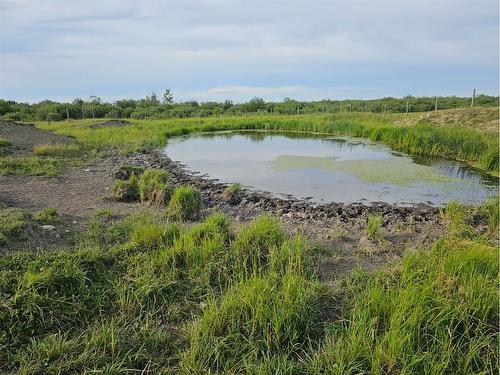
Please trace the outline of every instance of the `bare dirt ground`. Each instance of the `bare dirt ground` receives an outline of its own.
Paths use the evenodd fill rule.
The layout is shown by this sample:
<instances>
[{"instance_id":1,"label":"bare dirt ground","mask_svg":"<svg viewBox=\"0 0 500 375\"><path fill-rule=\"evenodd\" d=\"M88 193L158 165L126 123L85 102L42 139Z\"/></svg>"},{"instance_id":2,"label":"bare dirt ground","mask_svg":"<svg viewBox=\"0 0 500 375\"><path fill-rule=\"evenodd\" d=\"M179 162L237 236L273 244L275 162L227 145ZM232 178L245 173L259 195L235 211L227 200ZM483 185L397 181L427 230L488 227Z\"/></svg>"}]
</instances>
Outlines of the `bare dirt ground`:
<instances>
[{"instance_id":1,"label":"bare dirt ground","mask_svg":"<svg viewBox=\"0 0 500 375\"><path fill-rule=\"evenodd\" d=\"M358 265L366 269L375 269L385 266L398 259L407 248L417 249L431 244L444 230L437 209L426 206L403 208L381 203L373 206L332 204L315 206L306 201L276 198L268 194L244 190L238 202L228 202L223 198L224 184L190 173L161 153L154 152L130 155L126 157L117 155L98 160L87 166L69 168L56 177L14 176L0 176L0 204L27 210L34 213L48 207L55 208L63 217L62 222L56 225L56 229L47 234L39 228L34 228L25 243L13 244L12 249L23 247L36 248L51 248L68 246L76 234L82 231L96 210L108 208L116 215L123 216L146 210L162 212L164 208L135 203L118 202L109 198L113 184L115 172L120 165L132 165L169 170L171 185L187 184L194 185L202 191L207 208L206 213L221 211L229 214L237 227L262 214L270 214L277 217L289 233L301 233L313 244L323 250L318 270L321 278L332 282ZM12 135L8 139L27 150L39 143L55 142L59 143L63 140L58 136L32 127L21 125L24 136ZM367 218L370 213L379 213L383 216L382 239L377 241L369 239L365 232ZM6 131L3 125L4 134L13 134L10 130Z\"/></svg>"},{"instance_id":2,"label":"bare dirt ground","mask_svg":"<svg viewBox=\"0 0 500 375\"><path fill-rule=\"evenodd\" d=\"M65 144L73 142L72 138L59 135L36 128L33 124L21 124L11 121L0 121L0 137L9 141L14 145L15 154L20 155L27 155L31 154L35 146L43 144Z\"/></svg>"}]
</instances>

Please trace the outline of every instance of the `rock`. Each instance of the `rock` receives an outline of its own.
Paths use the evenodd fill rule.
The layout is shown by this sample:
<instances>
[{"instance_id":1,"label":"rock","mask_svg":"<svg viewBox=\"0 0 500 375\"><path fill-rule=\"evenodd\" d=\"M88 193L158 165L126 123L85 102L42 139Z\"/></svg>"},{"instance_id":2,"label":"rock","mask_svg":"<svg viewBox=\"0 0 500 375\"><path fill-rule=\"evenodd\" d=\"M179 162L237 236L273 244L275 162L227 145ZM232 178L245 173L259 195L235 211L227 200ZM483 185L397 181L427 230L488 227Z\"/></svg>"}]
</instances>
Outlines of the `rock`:
<instances>
[{"instance_id":1,"label":"rock","mask_svg":"<svg viewBox=\"0 0 500 375\"><path fill-rule=\"evenodd\" d=\"M51 231L56 229L55 226L51 225L42 225L41 228L46 231Z\"/></svg>"}]
</instances>

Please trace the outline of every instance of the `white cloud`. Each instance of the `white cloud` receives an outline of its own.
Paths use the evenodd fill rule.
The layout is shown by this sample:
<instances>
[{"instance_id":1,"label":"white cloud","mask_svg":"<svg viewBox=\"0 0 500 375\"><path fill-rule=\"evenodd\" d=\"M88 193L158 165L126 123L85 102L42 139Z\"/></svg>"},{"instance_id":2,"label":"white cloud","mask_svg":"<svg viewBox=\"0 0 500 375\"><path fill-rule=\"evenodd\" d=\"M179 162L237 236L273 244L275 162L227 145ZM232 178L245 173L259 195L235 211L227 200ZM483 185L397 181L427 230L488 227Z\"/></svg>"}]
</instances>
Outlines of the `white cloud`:
<instances>
[{"instance_id":1,"label":"white cloud","mask_svg":"<svg viewBox=\"0 0 500 375\"><path fill-rule=\"evenodd\" d=\"M473 85L498 86L498 3L494 0L465 1L423 0L283 1L203 0L147 0L139 2L130 0L82 1L52 0L0 0L0 97L23 98L45 98L66 92L75 97L98 93L103 96L142 95L145 90L171 87L177 92L210 97L218 94L212 91L224 87L239 87L241 90L225 91L229 95L243 95L241 88L256 90L255 95L278 95L284 90L292 91L298 95L317 95L331 92L324 87L346 86L359 89L353 95L363 95L363 87L378 88L380 92L412 92L411 86L429 76L429 91L456 89Z\"/></svg>"}]
</instances>

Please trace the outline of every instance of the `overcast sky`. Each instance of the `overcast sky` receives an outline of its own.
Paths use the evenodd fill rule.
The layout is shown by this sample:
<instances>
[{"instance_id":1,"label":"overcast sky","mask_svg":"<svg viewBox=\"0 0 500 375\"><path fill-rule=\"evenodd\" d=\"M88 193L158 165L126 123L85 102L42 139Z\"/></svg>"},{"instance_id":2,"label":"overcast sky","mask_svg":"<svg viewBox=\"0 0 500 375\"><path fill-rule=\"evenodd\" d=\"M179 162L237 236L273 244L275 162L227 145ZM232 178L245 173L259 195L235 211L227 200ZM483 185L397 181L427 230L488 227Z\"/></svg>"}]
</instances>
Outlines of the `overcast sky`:
<instances>
[{"instance_id":1,"label":"overcast sky","mask_svg":"<svg viewBox=\"0 0 500 375\"><path fill-rule=\"evenodd\" d=\"M474 87L483 93L498 95L499 73L499 17L498 0L346 0L340 1L204 0L115 0L0 0L0 97L20 101L65 100L96 95L106 100L143 97L152 91L160 92L165 88L172 88L176 101L191 99L204 101L231 99L237 103L258 96L268 100L280 100L287 96L298 99L347 98L370 98L386 96L423 95L469 95Z\"/></svg>"}]
</instances>

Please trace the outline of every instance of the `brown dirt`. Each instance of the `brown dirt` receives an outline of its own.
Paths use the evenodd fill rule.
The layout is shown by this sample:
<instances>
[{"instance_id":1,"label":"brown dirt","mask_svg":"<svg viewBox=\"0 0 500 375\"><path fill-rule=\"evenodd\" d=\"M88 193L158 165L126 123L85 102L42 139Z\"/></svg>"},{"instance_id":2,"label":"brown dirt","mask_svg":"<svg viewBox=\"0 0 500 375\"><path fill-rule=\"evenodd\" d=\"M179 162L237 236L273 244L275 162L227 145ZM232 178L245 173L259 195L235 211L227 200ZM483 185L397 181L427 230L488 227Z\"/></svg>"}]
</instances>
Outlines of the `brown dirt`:
<instances>
[{"instance_id":1,"label":"brown dirt","mask_svg":"<svg viewBox=\"0 0 500 375\"><path fill-rule=\"evenodd\" d=\"M32 153L34 147L44 144L66 144L74 141L72 138L59 135L51 132L36 128L33 124L22 124L11 121L0 121L0 138L6 139L14 145L15 149L15 154L22 155L26 155Z\"/></svg>"}]
</instances>

